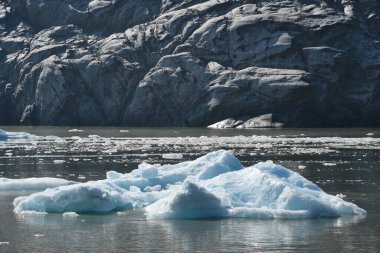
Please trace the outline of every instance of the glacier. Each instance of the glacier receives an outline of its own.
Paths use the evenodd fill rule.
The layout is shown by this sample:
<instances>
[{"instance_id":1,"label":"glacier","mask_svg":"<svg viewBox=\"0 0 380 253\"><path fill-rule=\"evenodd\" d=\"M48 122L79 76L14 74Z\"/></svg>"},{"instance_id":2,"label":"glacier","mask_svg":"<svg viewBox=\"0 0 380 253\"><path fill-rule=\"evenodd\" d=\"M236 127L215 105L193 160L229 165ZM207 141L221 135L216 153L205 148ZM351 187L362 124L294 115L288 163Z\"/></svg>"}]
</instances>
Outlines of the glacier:
<instances>
[{"instance_id":1,"label":"glacier","mask_svg":"<svg viewBox=\"0 0 380 253\"><path fill-rule=\"evenodd\" d=\"M219 150L207 154L193 161L184 162L172 165L163 165L142 163L134 170L129 173L124 174L113 171L107 172L107 178L102 180L65 185L52 188L26 196L17 197L13 203L15 213L35 211L37 212L60 213L74 212L78 213L93 212L118 212L130 209L140 209L144 211L147 219L183 219L228 218L237 217L263 219L297 219L331 217L338 217L348 215L366 215L366 211L354 204L332 195L326 193L319 187L295 172L276 164L271 161L261 162L249 167L244 167L231 151Z\"/></svg>"}]
</instances>

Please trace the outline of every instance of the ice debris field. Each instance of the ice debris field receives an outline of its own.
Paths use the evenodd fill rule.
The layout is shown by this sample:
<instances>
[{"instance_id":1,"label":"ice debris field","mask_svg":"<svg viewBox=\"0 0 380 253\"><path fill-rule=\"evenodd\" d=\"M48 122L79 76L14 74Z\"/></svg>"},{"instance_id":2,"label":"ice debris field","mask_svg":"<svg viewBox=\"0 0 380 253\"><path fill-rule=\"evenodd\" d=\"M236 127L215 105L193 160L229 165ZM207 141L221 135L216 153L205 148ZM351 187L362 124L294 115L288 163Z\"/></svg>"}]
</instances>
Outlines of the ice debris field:
<instances>
[{"instance_id":1,"label":"ice debris field","mask_svg":"<svg viewBox=\"0 0 380 253\"><path fill-rule=\"evenodd\" d=\"M143 209L147 219L188 219L242 217L248 218L271 219L275 218L288 219L316 218L325 217L337 217L347 215L366 215L366 211L354 204L343 200L337 196L327 194L320 188L297 173L285 168L270 161L259 163L249 167L243 167L232 151L219 150L212 152L193 161L184 162L173 165L153 165L145 163L140 164L137 169L125 174L112 171L107 172L107 179L80 183L55 178L1 179L0 183L2 191L22 190L22 189L39 191L30 195L16 198L13 203L15 213L21 213L114 212L132 209Z\"/></svg>"}]
</instances>

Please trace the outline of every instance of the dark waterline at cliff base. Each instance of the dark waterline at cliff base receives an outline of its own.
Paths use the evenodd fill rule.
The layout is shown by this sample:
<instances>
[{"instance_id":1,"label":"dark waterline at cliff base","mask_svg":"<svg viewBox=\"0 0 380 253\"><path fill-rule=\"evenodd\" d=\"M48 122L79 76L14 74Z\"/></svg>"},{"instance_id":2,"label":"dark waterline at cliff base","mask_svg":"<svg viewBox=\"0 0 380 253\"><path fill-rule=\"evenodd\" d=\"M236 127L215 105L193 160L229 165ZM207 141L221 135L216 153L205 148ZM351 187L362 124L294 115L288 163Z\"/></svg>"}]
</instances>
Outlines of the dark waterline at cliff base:
<instances>
[{"instance_id":1,"label":"dark waterline at cliff base","mask_svg":"<svg viewBox=\"0 0 380 253\"><path fill-rule=\"evenodd\" d=\"M378 232L380 224L379 206L380 156L380 129L277 129L255 130L224 130L177 128L144 129L130 128L30 127L2 127L8 131L26 131L44 137L33 140L12 140L0 143L0 172L4 177L19 178L47 176L60 177L77 181L99 180L105 177L105 171L129 172L142 162L171 164L194 159L204 154L221 148L233 150L245 166L270 159L295 171L317 184L329 194L345 194L345 200L354 202L369 212L366 218L347 218L288 221L284 220L259 220L243 219L179 221L148 221L140 211L128 211L120 214L98 215L82 214L75 219L64 219L62 214L50 214L43 216L16 216L13 212L12 200L17 196L29 193L0 193L0 214L1 219L0 236L0 252L40 251L45 252L123 252L127 251L140 252L152 251L159 252L256 252L312 252L330 250L336 252L376 252L380 249ZM171 159L164 158L163 154L182 154Z\"/></svg>"}]
</instances>

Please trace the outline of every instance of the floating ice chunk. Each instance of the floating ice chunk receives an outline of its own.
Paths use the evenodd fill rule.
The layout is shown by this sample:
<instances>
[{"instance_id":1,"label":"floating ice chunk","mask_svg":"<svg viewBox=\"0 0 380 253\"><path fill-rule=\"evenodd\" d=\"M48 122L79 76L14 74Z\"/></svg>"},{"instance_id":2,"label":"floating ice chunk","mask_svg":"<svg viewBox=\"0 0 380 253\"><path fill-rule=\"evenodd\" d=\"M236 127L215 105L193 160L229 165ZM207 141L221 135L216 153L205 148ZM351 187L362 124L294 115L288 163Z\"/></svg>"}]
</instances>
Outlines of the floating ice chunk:
<instances>
[{"instance_id":1,"label":"floating ice chunk","mask_svg":"<svg viewBox=\"0 0 380 253\"><path fill-rule=\"evenodd\" d=\"M2 241L4 242L0 242L0 245L7 245L11 243L9 242Z\"/></svg>"},{"instance_id":2,"label":"floating ice chunk","mask_svg":"<svg viewBox=\"0 0 380 253\"><path fill-rule=\"evenodd\" d=\"M107 172L107 179L94 182L81 183L49 189L29 196L16 198L14 202L15 212L29 211L52 212L100 212L121 211L132 208L145 208L147 218L158 219L234 217L265 218L265 219L280 218L287 219L329 217L336 217L344 215L365 215L366 211L351 203L345 201L339 197L330 195L322 191L318 186L304 178L299 174L274 163L270 161L260 163L244 169L232 152L223 150L210 153L193 161L161 166L157 165L142 164L136 169L129 173L123 174L112 171Z\"/></svg>"},{"instance_id":3,"label":"floating ice chunk","mask_svg":"<svg viewBox=\"0 0 380 253\"><path fill-rule=\"evenodd\" d=\"M35 234L34 236L38 238L40 237L44 237L46 235L42 234Z\"/></svg>"},{"instance_id":4,"label":"floating ice chunk","mask_svg":"<svg viewBox=\"0 0 380 253\"><path fill-rule=\"evenodd\" d=\"M69 129L68 132L83 132L83 130L79 129Z\"/></svg>"},{"instance_id":5,"label":"floating ice chunk","mask_svg":"<svg viewBox=\"0 0 380 253\"><path fill-rule=\"evenodd\" d=\"M128 133L130 131L128 130L120 130L121 133Z\"/></svg>"},{"instance_id":6,"label":"floating ice chunk","mask_svg":"<svg viewBox=\"0 0 380 253\"><path fill-rule=\"evenodd\" d=\"M63 218L77 218L79 215L75 212L67 212L63 213Z\"/></svg>"},{"instance_id":7,"label":"floating ice chunk","mask_svg":"<svg viewBox=\"0 0 380 253\"><path fill-rule=\"evenodd\" d=\"M165 154L162 154L162 158L167 159L182 159L183 157L184 156L180 153L169 153Z\"/></svg>"},{"instance_id":8,"label":"floating ice chunk","mask_svg":"<svg viewBox=\"0 0 380 253\"><path fill-rule=\"evenodd\" d=\"M54 178L44 177L42 178L36 178L16 179L0 178L0 191L14 191L25 190L38 191L46 189L65 185L74 184L75 182L62 179L58 178Z\"/></svg>"},{"instance_id":9,"label":"floating ice chunk","mask_svg":"<svg viewBox=\"0 0 380 253\"><path fill-rule=\"evenodd\" d=\"M333 163L327 162L322 164L325 166L336 166L336 163Z\"/></svg>"},{"instance_id":10,"label":"floating ice chunk","mask_svg":"<svg viewBox=\"0 0 380 253\"><path fill-rule=\"evenodd\" d=\"M376 134L372 133L367 133L366 136L374 136Z\"/></svg>"},{"instance_id":11,"label":"floating ice chunk","mask_svg":"<svg viewBox=\"0 0 380 253\"><path fill-rule=\"evenodd\" d=\"M34 138L37 136L24 132L10 132L4 131L0 129L0 140L15 139L25 139Z\"/></svg>"},{"instance_id":12,"label":"floating ice chunk","mask_svg":"<svg viewBox=\"0 0 380 253\"><path fill-rule=\"evenodd\" d=\"M61 164L65 163L65 160L54 160L53 163L56 164Z\"/></svg>"}]
</instances>

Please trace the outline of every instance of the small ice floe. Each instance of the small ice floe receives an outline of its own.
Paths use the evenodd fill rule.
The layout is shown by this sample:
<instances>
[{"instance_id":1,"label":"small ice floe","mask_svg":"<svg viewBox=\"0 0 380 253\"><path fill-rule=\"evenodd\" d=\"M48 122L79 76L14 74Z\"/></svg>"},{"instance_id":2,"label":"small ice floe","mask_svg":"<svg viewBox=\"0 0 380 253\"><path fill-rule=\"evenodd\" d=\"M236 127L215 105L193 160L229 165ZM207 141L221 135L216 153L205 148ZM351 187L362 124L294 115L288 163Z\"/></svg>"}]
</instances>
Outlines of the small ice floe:
<instances>
[{"instance_id":1,"label":"small ice floe","mask_svg":"<svg viewBox=\"0 0 380 253\"><path fill-rule=\"evenodd\" d=\"M76 212L66 212L62 214L64 216L62 217L66 219L70 219L77 218L79 216Z\"/></svg>"},{"instance_id":2,"label":"small ice floe","mask_svg":"<svg viewBox=\"0 0 380 253\"><path fill-rule=\"evenodd\" d=\"M83 132L83 130L79 129L69 129L68 132Z\"/></svg>"},{"instance_id":3,"label":"small ice floe","mask_svg":"<svg viewBox=\"0 0 380 253\"><path fill-rule=\"evenodd\" d=\"M162 154L162 158L167 159L182 159L183 157L184 156L180 153L165 153L167 154Z\"/></svg>"},{"instance_id":4,"label":"small ice floe","mask_svg":"<svg viewBox=\"0 0 380 253\"><path fill-rule=\"evenodd\" d=\"M128 214L126 212L122 212L120 211L116 213L118 216L123 216Z\"/></svg>"},{"instance_id":5,"label":"small ice floe","mask_svg":"<svg viewBox=\"0 0 380 253\"><path fill-rule=\"evenodd\" d=\"M299 165L298 168L298 169L302 170L306 168L307 167L303 165Z\"/></svg>"},{"instance_id":6,"label":"small ice floe","mask_svg":"<svg viewBox=\"0 0 380 253\"><path fill-rule=\"evenodd\" d=\"M61 164L65 163L65 160L53 160L53 163L56 164Z\"/></svg>"},{"instance_id":7,"label":"small ice floe","mask_svg":"<svg viewBox=\"0 0 380 253\"><path fill-rule=\"evenodd\" d=\"M11 243L6 241L1 242L0 240L0 245L7 245Z\"/></svg>"},{"instance_id":8,"label":"small ice floe","mask_svg":"<svg viewBox=\"0 0 380 253\"><path fill-rule=\"evenodd\" d=\"M336 166L336 163L327 162L322 164L325 166Z\"/></svg>"},{"instance_id":9,"label":"small ice floe","mask_svg":"<svg viewBox=\"0 0 380 253\"><path fill-rule=\"evenodd\" d=\"M80 175L79 174L78 179L82 180L86 179L86 176L82 175Z\"/></svg>"},{"instance_id":10,"label":"small ice floe","mask_svg":"<svg viewBox=\"0 0 380 253\"><path fill-rule=\"evenodd\" d=\"M113 154L118 152L119 151L115 148L112 148L108 149L101 151L103 154Z\"/></svg>"},{"instance_id":11,"label":"small ice floe","mask_svg":"<svg viewBox=\"0 0 380 253\"><path fill-rule=\"evenodd\" d=\"M367 133L366 136L374 136L376 134L372 133Z\"/></svg>"},{"instance_id":12,"label":"small ice floe","mask_svg":"<svg viewBox=\"0 0 380 253\"><path fill-rule=\"evenodd\" d=\"M128 130L120 130L120 133L128 133L130 131Z\"/></svg>"},{"instance_id":13,"label":"small ice floe","mask_svg":"<svg viewBox=\"0 0 380 253\"><path fill-rule=\"evenodd\" d=\"M44 237L46 235L42 234L35 234L34 236L38 238L40 237Z\"/></svg>"}]
</instances>

